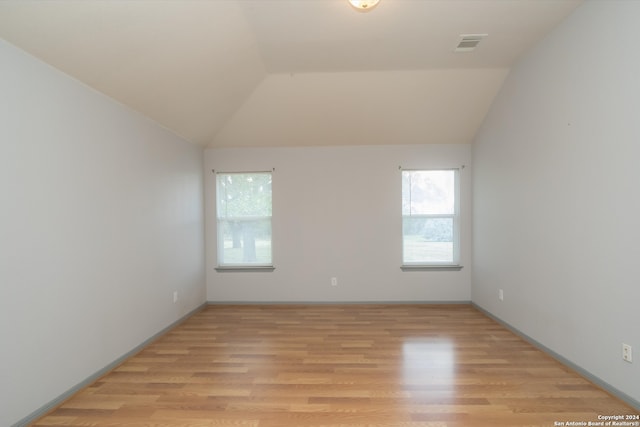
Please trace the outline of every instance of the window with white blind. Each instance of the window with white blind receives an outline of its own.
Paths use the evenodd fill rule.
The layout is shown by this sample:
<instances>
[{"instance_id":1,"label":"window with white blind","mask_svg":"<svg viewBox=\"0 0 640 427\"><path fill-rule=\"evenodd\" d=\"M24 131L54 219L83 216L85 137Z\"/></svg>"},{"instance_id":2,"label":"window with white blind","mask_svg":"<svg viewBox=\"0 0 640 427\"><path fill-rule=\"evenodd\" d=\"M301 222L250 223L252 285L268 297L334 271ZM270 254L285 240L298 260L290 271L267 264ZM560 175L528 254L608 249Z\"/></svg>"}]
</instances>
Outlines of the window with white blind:
<instances>
[{"instance_id":1,"label":"window with white blind","mask_svg":"<svg viewBox=\"0 0 640 427\"><path fill-rule=\"evenodd\" d=\"M216 173L217 228L218 250L218 268L272 267L272 172L255 172L243 173Z\"/></svg>"},{"instance_id":2,"label":"window with white blind","mask_svg":"<svg viewBox=\"0 0 640 427\"><path fill-rule=\"evenodd\" d=\"M459 170L402 170L402 190L403 266L459 266Z\"/></svg>"}]
</instances>

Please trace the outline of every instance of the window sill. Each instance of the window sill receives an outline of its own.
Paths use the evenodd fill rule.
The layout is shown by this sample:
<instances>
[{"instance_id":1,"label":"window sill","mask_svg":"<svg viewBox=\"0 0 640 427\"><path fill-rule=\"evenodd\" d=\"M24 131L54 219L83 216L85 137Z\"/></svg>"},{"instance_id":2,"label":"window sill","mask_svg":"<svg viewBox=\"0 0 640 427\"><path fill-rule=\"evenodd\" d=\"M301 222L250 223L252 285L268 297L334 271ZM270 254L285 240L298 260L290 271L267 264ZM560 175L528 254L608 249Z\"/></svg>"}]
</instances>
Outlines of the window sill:
<instances>
[{"instance_id":1,"label":"window sill","mask_svg":"<svg viewBox=\"0 0 640 427\"><path fill-rule=\"evenodd\" d=\"M219 266L214 269L218 272L271 272L275 270L275 266Z\"/></svg>"},{"instance_id":2,"label":"window sill","mask_svg":"<svg viewBox=\"0 0 640 427\"><path fill-rule=\"evenodd\" d=\"M400 267L402 271L459 271L464 267L460 265L403 265Z\"/></svg>"}]
</instances>

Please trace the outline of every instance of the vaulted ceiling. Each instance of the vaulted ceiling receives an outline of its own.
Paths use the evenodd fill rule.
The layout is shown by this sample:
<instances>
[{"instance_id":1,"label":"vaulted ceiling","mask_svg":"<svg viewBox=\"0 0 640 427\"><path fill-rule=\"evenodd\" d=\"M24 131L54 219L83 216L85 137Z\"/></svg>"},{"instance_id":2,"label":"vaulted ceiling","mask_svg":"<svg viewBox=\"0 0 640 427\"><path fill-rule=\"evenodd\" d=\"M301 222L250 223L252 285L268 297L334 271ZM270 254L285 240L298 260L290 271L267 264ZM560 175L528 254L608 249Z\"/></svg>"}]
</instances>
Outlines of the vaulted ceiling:
<instances>
[{"instance_id":1,"label":"vaulted ceiling","mask_svg":"<svg viewBox=\"0 0 640 427\"><path fill-rule=\"evenodd\" d=\"M470 143L503 81L517 59L578 6L581 0L381 0L377 8L365 13L357 12L344 0L6 0L0 2L0 37L92 87L152 119L191 142L211 146L282 146L359 144ZM453 53L461 34L489 34L472 53Z\"/></svg>"}]
</instances>

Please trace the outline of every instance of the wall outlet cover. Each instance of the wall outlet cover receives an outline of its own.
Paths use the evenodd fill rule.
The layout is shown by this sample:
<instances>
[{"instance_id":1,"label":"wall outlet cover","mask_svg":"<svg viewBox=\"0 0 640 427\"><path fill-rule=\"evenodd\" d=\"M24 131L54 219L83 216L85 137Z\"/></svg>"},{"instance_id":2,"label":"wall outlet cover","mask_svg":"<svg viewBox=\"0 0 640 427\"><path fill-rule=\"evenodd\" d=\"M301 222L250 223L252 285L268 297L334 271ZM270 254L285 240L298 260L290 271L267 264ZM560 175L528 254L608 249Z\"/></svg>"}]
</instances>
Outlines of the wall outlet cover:
<instances>
[{"instance_id":1,"label":"wall outlet cover","mask_svg":"<svg viewBox=\"0 0 640 427\"><path fill-rule=\"evenodd\" d=\"M622 355L623 360L628 361L626 362L632 363L632 348L630 345L623 343L622 348L623 348Z\"/></svg>"}]
</instances>

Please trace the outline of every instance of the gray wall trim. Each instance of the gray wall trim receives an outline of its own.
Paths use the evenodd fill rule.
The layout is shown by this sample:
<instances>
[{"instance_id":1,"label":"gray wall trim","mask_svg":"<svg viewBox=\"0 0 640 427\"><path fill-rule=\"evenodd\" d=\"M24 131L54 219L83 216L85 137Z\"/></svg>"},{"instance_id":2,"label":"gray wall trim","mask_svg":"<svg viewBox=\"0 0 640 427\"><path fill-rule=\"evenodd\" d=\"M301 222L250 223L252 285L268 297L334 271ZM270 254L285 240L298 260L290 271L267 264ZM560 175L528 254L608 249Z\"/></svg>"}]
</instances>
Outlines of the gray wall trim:
<instances>
[{"instance_id":1,"label":"gray wall trim","mask_svg":"<svg viewBox=\"0 0 640 427\"><path fill-rule=\"evenodd\" d=\"M468 300L442 301L412 301L406 300L408 301L207 301L207 305L263 305L267 306L274 305L470 305L473 303Z\"/></svg>"},{"instance_id":2,"label":"gray wall trim","mask_svg":"<svg viewBox=\"0 0 640 427\"><path fill-rule=\"evenodd\" d=\"M106 366L41 407L14 424L10 427L26 427L45 415L68 399L79 391L93 383L101 377L117 367L126 360L163 335L176 326L206 307L207 303L204 303L161 330Z\"/></svg>"},{"instance_id":3,"label":"gray wall trim","mask_svg":"<svg viewBox=\"0 0 640 427\"><path fill-rule=\"evenodd\" d=\"M559 362L612 395L618 398L628 404L635 409L640 411L640 402L627 394L621 391L583 368L562 356L538 341L524 333L498 317L473 302L470 304L476 309L498 323L514 333L537 348L555 359Z\"/></svg>"}]
</instances>

